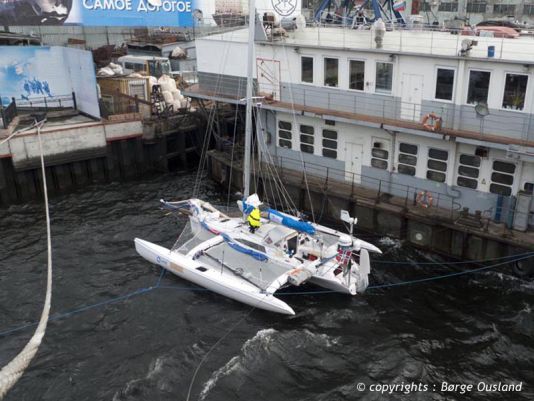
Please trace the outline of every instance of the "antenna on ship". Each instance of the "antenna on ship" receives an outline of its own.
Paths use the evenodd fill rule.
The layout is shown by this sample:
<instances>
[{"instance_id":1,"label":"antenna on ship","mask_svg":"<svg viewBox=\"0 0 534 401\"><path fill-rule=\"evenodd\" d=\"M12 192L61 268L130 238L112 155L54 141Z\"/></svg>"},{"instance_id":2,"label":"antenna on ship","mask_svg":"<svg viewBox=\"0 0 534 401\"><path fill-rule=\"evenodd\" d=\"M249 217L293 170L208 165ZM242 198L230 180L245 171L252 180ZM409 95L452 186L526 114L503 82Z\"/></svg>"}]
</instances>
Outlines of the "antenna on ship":
<instances>
[{"instance_id":1,"label":"antenna on ship","mask_svg":"<svg viewBox=\"0 0 534 401\"><path fill-rule=\"evenodd\" d=\"M246 106L245 144L244 155L243 177L244 187L244 198L246 199L250 194L250 175L251 153L252 131L252 90L253 80L252 76L254 56L254 35L256 19L255 0L249 0L249 20L247 64Z\"/></svg>"}]
</instances>

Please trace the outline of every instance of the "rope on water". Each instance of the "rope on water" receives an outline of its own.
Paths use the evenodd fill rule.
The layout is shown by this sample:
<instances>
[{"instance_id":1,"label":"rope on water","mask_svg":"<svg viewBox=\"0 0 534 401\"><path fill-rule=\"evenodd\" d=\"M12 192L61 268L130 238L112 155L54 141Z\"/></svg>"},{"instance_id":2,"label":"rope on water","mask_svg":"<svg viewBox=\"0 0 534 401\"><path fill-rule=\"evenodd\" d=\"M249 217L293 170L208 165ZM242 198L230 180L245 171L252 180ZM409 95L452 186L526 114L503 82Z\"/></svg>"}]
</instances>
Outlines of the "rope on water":
<instances>
[{"instance_id":1,"label":"rope on water","mask_svg":"<svg viewBox=\"0 0 534 401\"><path fill-rule=\"evenodd\" d=\"M19 354L4 367L0 371L0 399L3 399L6 394L17 382L31 362L38 350L46 331L51 304L52 288L52 259L51 236L49 208L47 190L45 168L40 130L46 120L37 123L37 133L39 146L45 205L47 237L47 251L48 255L47 260L47 281L45 301L38 326L34 334L26 345Z\"/></svg>"},{"instance_id":2,"label":"rope on water","mask_svg":"<svg viewBox=\"0 0 534 401\"><path fill-rule=\"evenodd\" d=\"M99 307L119 302L130 298L134 296L144 294L157 289L168 289L177 291L200 292L206 292L211 290L200 287L181 286L169 285L161 285L161 281L165 273L165 269L162 268L158 279L155 285L151 287L142 288L121 296L97 303L80 307L73 310L57 314L49 318L50 321L62 319L73 315L79 313ZM520 255L514 255L515 259L502 261L502 262L473 269L436 276L405 281L394 283L373 285L368 287L367 290L389 288L426 282L444 279L457 276L470 274L491 269L521 260L525 260L534 257L534 253L527 253ZM311 291L279 292L276 296L309 295L333 294L338 292L330 290L313 290ZM8 335L37 325L38 323L34 322L0 332L0 337ZM505 259L504 258L488 259L485 261ZM431 262L437 265L441 263L435 262ZM473 262L464 262L467 263L475 263Z\"/></svg>"}]
</instances>

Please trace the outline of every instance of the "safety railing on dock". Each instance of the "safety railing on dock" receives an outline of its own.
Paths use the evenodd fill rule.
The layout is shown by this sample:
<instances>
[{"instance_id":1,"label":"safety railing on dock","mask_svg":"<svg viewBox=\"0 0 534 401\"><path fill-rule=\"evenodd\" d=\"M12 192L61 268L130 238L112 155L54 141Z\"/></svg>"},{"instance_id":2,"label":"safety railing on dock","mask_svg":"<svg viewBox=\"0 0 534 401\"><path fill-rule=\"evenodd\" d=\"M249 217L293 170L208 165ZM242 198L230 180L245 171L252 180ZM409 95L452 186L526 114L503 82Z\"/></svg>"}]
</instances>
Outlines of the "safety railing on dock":
<instances>
[{"instance_id":1,"label":"safety railing on dock","mask_svg":"<svg viewBox=\"0 0 534 401\"><path fill-rule=\"evenodd\" d=\"M303 184L307 182L310 187L319 188L326 193L343 195L350 199L357 197L369 199L374 202L382 202L408 209L414 207L422 208L417 201L419 196L425 193L432 198L431 202L432 214L453 220L462 207L450 194L438 192L434 188L413 186L395 182L393 176L386 180L340 169L325 166L302 160L279 156L272 156L272 162L284 179L296 179Z\"/></svg>"},{"instance_id":2,"label":"safety railing on dock","mask_svg":"<svg viewBox=\"0 0 534 401\"><path fill-rule=\"evenodd\" d=\"M46 111L66 109L77 109L76 95L73 91L72 93L63 95L33 97L16 101L17 107L19 111Z\"/></svg>"}]
</instances>

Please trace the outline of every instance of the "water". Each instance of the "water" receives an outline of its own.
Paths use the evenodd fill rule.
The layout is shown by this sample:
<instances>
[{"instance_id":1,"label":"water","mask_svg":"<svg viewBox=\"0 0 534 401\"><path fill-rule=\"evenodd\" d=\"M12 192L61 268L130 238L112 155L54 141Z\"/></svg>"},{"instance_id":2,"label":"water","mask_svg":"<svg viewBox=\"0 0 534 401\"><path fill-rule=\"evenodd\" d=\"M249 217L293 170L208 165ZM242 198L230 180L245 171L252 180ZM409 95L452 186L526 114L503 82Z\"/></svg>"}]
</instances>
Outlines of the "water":
<instances>
[{"instance_id":1,"label":"water","mask_svg":"<svg viewBox=\"0 0 534 401\"><path fill-rule=\"evenodd\" d=\"M368 291L364 296L350 297L334 294L284 296L297 313L291 317L255 310L212 352L198 374L191 399L214 400L372 400L379 399L454 400L521 400L534 399L534 322L532 311L534 284L511 277L503 267L494 271L408 286ZM193 285L167 274L160 283L169 288L152 290L121 301L64 316L51 322L44 341L30 368L5 399L10 400L185 400L193 371L210 347L236 322L249 312L250 308L210 292L182 290ZM171 247L178 231L175 219L158 209L158 199L189 197L195 175L169 175L140 182L100 186L51 200L54 270L53 315L63 313L155 285L161 271L136 255L133 244L135 235ZM43 205L31 204L0 210L0 332L37 321L43 304L46 273L46 238ZM440 260L385 237L379 242L386 253L382 260L413 261L412 265L375 264L370 285L428 277L449 271L438 265L416 265L416 261ZM491 392L439 392L443 381L461 384L524 382L521 393ZM6 364L25 344L33 332L33 327L0 337L0 367ZM425 383L429 390L404 395L398 391L391 395L368 391L370 384ZM226 197L205 180L200 194L215 203L225 203ZM357 392L357 383L365 383L366 391Z\"/></svg>"}]
</instances>

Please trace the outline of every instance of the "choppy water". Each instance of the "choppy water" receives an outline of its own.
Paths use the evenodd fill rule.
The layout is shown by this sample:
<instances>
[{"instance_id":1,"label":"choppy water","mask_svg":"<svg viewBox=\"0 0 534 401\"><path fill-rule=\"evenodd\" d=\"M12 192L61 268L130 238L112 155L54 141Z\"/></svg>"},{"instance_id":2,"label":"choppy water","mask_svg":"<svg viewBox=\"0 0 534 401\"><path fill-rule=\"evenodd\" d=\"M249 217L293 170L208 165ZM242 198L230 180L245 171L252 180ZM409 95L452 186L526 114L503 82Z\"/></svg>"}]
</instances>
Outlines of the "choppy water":
<instances>
[{"instance_id":1,"label":"choppy water","mask_svg":"<svg viewBox=\"0 0 534 401\"><path fill-rule=\"evenodd\" d=\"M445 400L465 399L534 400L534 321L532 311L534 284L510 277L504 268L495 271L410 286L375 290L354 298L334 294L285 296L298 314L288 317L255 310L209 357L197 376L192 399L213 400L365 400L392 399ZM250 308L210 292L158 289L120 301L52 320L37 358L5 400L185 400L192 373L205 353L230 327L247 313ZM51 200L54 256L54 278L53 311L54 315L117 297L155 284L161 272L136 255L133 244L135 235L171 247L178 230L175 220L158 209L159 198L189 197L195 175L170 175L134 183L100 186ZM0 210L0 333L38 320L44 296L46 255L43 205L31 204ZM371 284L380 284L446 273L444 267L414 263L435 258L385 238L380 243L385 252L384 260L415 262L408 266L387 263L375 264ZM439 393L443 381L461 384L524 382L521 393L497 392ZM33 332L33 327L0 336L0 366L4 365L22 348ZM427 384L428 391L404 395L398 391L390 395L369 391L369 385L403 383ZM226 199L206 181L201 195L218 204ZM162 285L184 287L190 284L170 275L163 276ZM365 383L366 391L357 392L357 383Z\"/></svg>"}]
</instances>

